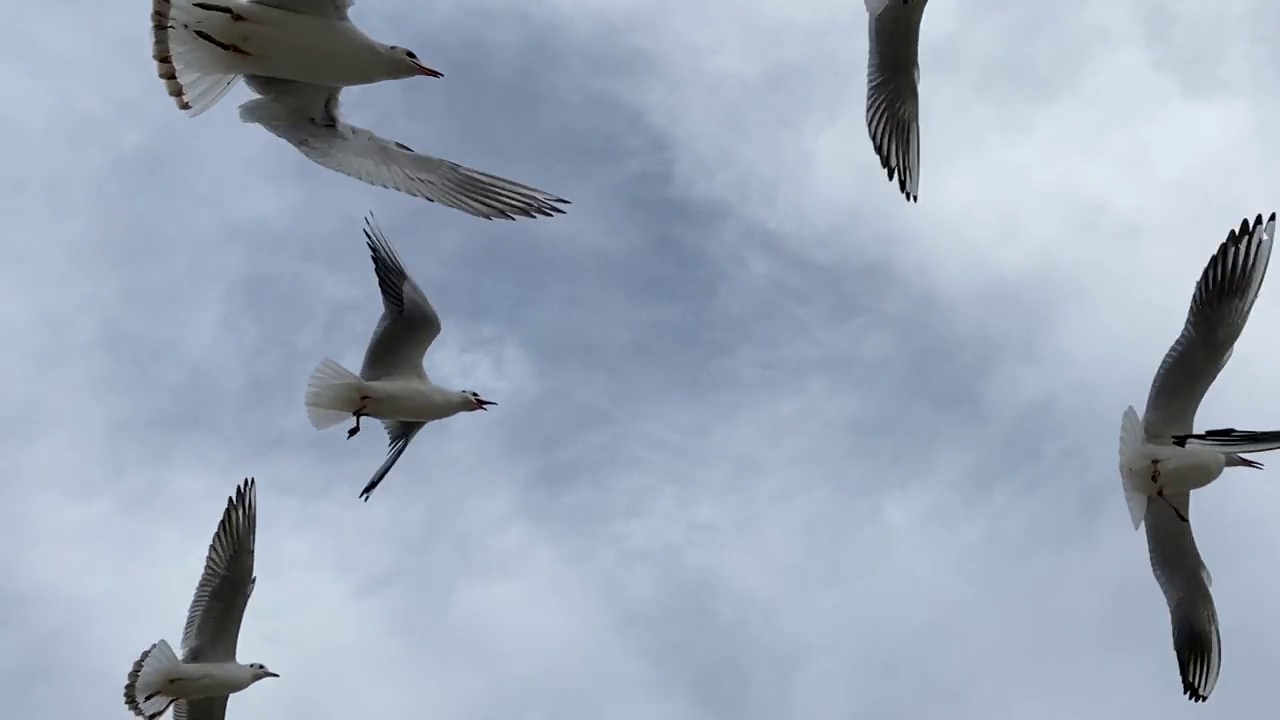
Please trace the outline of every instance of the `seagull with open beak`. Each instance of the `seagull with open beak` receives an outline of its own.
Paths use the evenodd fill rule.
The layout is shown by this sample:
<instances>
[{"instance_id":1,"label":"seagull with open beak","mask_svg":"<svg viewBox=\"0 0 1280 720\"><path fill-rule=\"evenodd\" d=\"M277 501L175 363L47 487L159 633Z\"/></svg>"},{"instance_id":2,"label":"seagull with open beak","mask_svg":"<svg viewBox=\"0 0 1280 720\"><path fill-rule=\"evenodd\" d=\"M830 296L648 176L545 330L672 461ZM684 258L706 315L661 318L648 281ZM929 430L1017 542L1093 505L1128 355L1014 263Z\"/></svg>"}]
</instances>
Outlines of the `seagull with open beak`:
<instances>
[{"instance_id":1,"label":"seagull with open beak","mask_svg":"<svg viewBox=\"0 0 1280 720\"><path fill-rule=\"evenodd\" d=\"M472 391L447 389L431 383L423 367L424 354L441 330L440 318L423 292L408 274L397 254L370 214L364 232L385 308L368 346L359 376L326 357L311 375L304 400L311 424L319 431L354 417L354 426L347 431L348 440L359 432L361 417L381 419L389 438L388 456L359 494L366 501L404 452L409 443L427 423L462 413L486 409L497 404Z\"/></svg>"}]
</instances>

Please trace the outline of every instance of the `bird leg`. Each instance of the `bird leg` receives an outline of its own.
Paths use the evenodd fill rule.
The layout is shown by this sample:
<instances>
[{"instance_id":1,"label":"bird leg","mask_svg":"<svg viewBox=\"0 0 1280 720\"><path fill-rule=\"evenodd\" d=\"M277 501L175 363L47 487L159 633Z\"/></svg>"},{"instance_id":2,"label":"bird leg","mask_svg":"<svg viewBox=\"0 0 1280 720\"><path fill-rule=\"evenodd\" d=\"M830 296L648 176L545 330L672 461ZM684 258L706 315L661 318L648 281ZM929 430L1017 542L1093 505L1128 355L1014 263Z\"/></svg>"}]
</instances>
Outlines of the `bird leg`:
<instances>
[{"instance_id":1,"label":"bird leg","mask_svg":"<svg viewBox=\"0 0 1280 720\"><path fill-rule=\"evenodd\" d=\"M352 413L355 419L355 425L347 431L347 439L354 437L360 430L360 419L367 414L367 403L371 398L368 396L360 396L360 406Z\"/></svg>"},{"instance_id":2,"label":"bird leg","mask_svg":"<svg viewBox=\"0 0 1280 720\"><path fill-rule=\"evenodd\" d=\"M1156 495L1166 503L1174 512L1178 519L1185 523L1189 523L1189 518L1165 496L1163 488L1157 491Z\"/></svg>"},{"instance_id":3,"label":"bird leg","mask_svg":"<svg viewBox=\"0 0 1280 720\"><path fill-rule=\"evenodd\" d=\"M1158 484L1160 479L1161 475L1158 465L1159 460L1151 460L1152 469L1151 476L1151 480L1154 484Z\"/></svg>"}]
</instances>

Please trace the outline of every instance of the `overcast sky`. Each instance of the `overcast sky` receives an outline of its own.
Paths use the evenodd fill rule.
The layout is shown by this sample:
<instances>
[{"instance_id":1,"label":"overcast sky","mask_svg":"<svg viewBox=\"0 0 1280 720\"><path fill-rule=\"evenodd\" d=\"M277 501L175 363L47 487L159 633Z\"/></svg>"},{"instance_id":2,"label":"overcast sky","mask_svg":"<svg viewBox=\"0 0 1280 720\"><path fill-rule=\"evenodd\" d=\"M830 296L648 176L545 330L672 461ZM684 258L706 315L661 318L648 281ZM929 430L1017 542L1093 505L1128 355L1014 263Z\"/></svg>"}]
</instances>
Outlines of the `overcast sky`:
<instances>
[{"instance_id":1,"label":"overcast sky","mask_svg":"<svg viewBox=\"0 0 1280 720\"><path fill-rule=\"evenodd\" d=\"M327 172L235 113L243 87L194 121L173 108L151 62L146 2L14 3L0 27L1 200L7 223L0 249L0 369L7 373L0 492L0 685L9 717L127 717L120 693L132 660L160 637L175 644L225 498L246 475L258 478L257 587L243 625L239 656L282 674L231 699L229 719L766 720L1254 717L1272 702L1280 651L1280 468L1231 471L1197 495L1191 521L1213 579L1225 653L1220 683L1205 707L1182 698L1164 602L1125 507L1115 460L1125 405L1143 407L1153 372L1181 326L1196 278L1216 246L1243 218L1280 209L1276 5L1262 0L1086 0L1070 3L932 1L922 30L922 174L919 205L907 204L881 172L864 128L866 14L862 0L502 0L358 1L352 19L377 39L412 48L445 78L404 80L345 92L348 119L420 149L572 199L565 217L492 223ZM309 427L301 399L308 374L324 355L357 368L381 306L360 227L371 209L444 319L427 364L433 380L500 403L426 428L367 505L356 496L385 453L377 425L352 440ZM1280 287L1266 286L1233 357L1201 407L1198 427L1280 428Z\"/></svg>"}]
</instances>

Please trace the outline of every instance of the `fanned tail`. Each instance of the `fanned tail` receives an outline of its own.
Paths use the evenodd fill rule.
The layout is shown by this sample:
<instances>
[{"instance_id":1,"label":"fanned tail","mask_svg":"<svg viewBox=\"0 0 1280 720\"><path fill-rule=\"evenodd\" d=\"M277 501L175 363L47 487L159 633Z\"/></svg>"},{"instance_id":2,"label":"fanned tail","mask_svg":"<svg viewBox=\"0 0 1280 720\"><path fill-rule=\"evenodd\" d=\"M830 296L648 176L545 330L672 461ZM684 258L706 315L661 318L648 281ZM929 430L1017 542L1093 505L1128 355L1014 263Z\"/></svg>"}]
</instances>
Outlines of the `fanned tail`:
<instances>
[{"instance_id":1,"label":"fanned tail","mask_svg":"<svg viewBox=\"0 0 1280 720\"><path fill-rule=\"evenodd\" d=\"M365 384L360 377L331 359L325 358L318 365L309 378L305 398L305 403L309 420L315 429L322 430L349 419L361 404L360 398L365 391Z\"/></svg>"},{"instance_id":2,"label":"fanned tail","mask_svg":"<svg viewBox=\"0 0 1280 720\"><path fill-rule=\"evenodd\" d=\"M1141 527L1150 497L1133 486L1126 471L1127 459L1138 451L1145 443L1145 434L1142 421L1131 404L1123 413L1119 443L1119 459L1121 480L1126 502L1135 530Z\"/></svg>"},{"instance_id":3,"label":"fanned tail","mask_svg":"<svg viewBox=\"0 0 1280 720\"><path fill-rule=\"evenodd\" d=\"M143 652L133 665L124 688L124 700L127 707L135 716L149 720L160 718L177 699L160 693L169 678L170 672L182 664L166 641L161 640Z\"/></svg>"},{"instance_id":4,"label":"fanned tail","mask_svg":"<svg viewBox=\"0 0 1280 720\"><path fill-rule=\"evenodd\" d=\"M151 20L153 41L152 55L157 67L157 73L164 83L167 91L178 107L191 117L198 116L213 106L235 85L240 75L227 73L219 54L227 51L219 48L216 39L200 27L200 13L210 12L196 6L226 7L190 0L152 0Z\"/></svg>"}]
</instances>

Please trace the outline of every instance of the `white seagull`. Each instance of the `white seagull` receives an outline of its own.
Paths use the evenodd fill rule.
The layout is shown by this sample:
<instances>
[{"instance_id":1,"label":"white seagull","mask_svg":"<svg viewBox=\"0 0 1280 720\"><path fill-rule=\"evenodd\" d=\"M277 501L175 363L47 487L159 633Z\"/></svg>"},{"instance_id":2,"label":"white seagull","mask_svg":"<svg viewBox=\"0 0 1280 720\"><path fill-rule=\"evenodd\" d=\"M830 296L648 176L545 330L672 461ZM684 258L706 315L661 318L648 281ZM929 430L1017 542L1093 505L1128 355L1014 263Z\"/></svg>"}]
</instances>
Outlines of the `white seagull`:
<instances>
[{"instance_id":1,"label":"white seagull","mask_svg":"<svg viewBox=\"0 0 1280 720\"><path fill-rule=\"evenodd\" d=\"M407 146L346 123L339 114L339 92L345 87L416 76L443 77L440 72L423 64L411 50L374 41L350 23L348 12L352 0L223 0L217 3L194 0L152 0L153 55L159 76L179 108L194 118L216 104L242 77L259 96L240 105L241 121L257 124L286 141L315 163L375 186L396 190L486 219L536 218L563 214L567 200L526 185L413 151Z\"/></svg>"},{"instance_id":2,"label":"white seagull","mask_svg":"<svg viewBox=\"0 0 1280 720\"><path fill-rule=\"evenodd\" d=\"M242 664L235 659L241 621L256 580L253 573L256 520L255 480L250 478L240 485L228 503L211 543L203 572L190 606L181 643L184 653L180 661L165 640L161 640L142 653L131 669L124 690L124 702L133 715L150 720L159 719L172 704L174 720L224 720L228 695L241 691L260 680L279 676L260 663Z\"/></svg>"},{"instance_id":3,"label":"white seagull","mask_svg":"<svg viewBox=\"0 0 1280 720\"><path fill-rule=\"evenodd\" d=\"M359 377L328 357L321 361L309 378L305 399L309 421L319 431L355 417L355 424L347 433L348 440L359 432L361 417L380 418L389 438L388 456L359 494L366 502L424 425L463 412L482 410L497 403L481 398L476 392L450 390L431 383L422 364L428 348L441 331L441 320L425 295L407 272L393 247L386 239L371 213L364 231L385 308L368 345Z\"/></svg>"},{"instance_id":4,"label":"white seagull","mask_svg":"<svg viewBox=\"0 0 1280 720\"><path fill-rule=\"evenodd\" d=\"M1192 435L1195 414L1206 392L1228 360L1261 289L1272 249L1277 214L1272 213L1265 223L1260 215L1230 232L1209 261L1197 284L1183 329L1157 369L1141 421L1132 405L1123 413L1119 449L1119 467L1125 495L1135 530L1145 522L1152 571L1166 598L1171 618L1173 641L1185 695L1194 702L1205 702L1216 684L1222 662L1219 624L1210 590L1211 578L1197 548L1189 522L1189 491L1203 487L1219 477L1225 467L1262 468L1261 464L1237 454L1280 448L1280 433L1250 433L1230 429Z\"/></svg>"},{"instance_id":5,"label":"white seagull","mask_svg":"<svg viewBox=\"0 0 1280 720\"><path fill-rule=\"evenodd\" d=\"M866 121L871 140L890 181L897 177L899 189L907 199L914 202L918 200L920 161L919 104L918 91L919 80L918 47L922 17L927 0L865 0L869 18L869 57L868 64Z\"/></svg>"}]
</instances>

